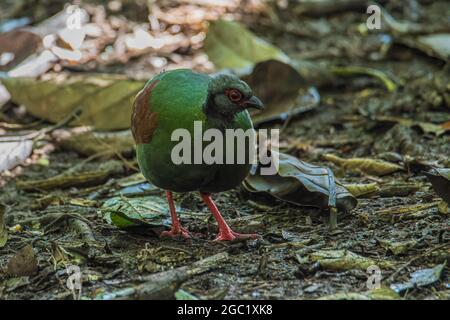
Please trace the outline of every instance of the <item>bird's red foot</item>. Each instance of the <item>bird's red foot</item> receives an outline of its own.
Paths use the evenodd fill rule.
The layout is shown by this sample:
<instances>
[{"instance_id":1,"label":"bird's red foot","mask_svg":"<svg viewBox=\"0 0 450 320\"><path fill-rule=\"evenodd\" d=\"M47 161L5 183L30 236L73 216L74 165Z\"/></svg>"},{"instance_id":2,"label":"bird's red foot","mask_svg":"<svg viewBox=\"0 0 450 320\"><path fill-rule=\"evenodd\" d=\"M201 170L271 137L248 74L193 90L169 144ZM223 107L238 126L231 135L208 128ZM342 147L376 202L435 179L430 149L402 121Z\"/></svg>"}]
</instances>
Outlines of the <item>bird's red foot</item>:
<instances>
[{"instance_id":1,"label":"bird's red foot","mask_svg":"<svg viewBox=\"0 0 450 320\"><path fill-rule=\"evenodd\" d=\"M231 229L227 230L223 230L221 229L218 234L214 241L224 241L243 240L256 239L260 236L256 234L240 234L233 231Z\"/></svg>"},{"instance_id":2,"label":"bird's red foot","mask_svg":"<svg viewBox=\"0 0 450 320\"><path fill-rule=\"evenodd\" d=\"M180 236L185 239L187 239L191 238L191 237L188 230L187 229L180 226L178 227L172 227L170 231L165 231L161 233L160 237L180 237Z\"/></svg>"}]
</instances>

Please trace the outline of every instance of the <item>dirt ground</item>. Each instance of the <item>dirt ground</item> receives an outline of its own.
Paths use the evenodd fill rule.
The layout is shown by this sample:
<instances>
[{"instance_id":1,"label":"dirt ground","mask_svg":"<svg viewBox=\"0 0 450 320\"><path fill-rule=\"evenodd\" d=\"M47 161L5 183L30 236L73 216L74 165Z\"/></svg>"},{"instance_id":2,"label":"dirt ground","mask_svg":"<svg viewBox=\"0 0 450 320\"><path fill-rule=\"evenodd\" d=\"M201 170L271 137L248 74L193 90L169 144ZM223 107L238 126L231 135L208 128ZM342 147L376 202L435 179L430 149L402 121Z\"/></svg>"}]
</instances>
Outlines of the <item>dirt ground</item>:
<instances>
[{"instance_id":1,"label":"dirt ground","mask_svg":"<svg viewBox=\"0 0 450 320\"><path fill-rule=\"evenodd\" d=\"M158 238L163 226L145 226L121 229L105 220L102 205L124 189L123 178L136 173L136 164L133 152L109 159L83 156L60 146L51 138L39 146L48 161L47 165L37 161L21 166L21 171L1 178L5 181L0 197L0 202L6 210L7 242L0 250L0 299L73 299L73 291L66 286L68 265L79 265L82 276L82 299L105 298L105 294L142 285L150 275L193 264L202 259L226 252L229 256L204 272L194 272L181 281L163 279L161 292L155 289L154 298L167 298L166 291L200 299L374 299L368 284L367 263L334 266L314 259L314 254L320 252L350 252L374 262L380 270L382 288L409 281L412 272L445 264L437 281L396 293L388 289L382 298L411 299L450 299L450 286L447 262L450 254L449 213L442 209L441 201L423 172L433 167L450 167L450 130L438 134L419 125L405 125L400 118L423 123L450 123L449 84L448 62L402 44L392 44L385 53L380 34L365 36L357 28L368 17L364 11L349 11L299 20L286 20L297 24L288 31L279 29L284 25L267 25L250 14L237 14L253 32L295 58L336 65L355 65L373 68L394 75L400 87L391 93L374 77L339 77L333 84L319 87L320 103L315 107L292 118L286 127L283 121L270 122L264 127L281 128L280 150L307 162L330 167L339 181L345 184L377 184L380 189L367 195L358 196L358 206L347 214L339 213L337 230L330 230L324 215L316 209L298 206L277 200L248 193L241 187L213 196L223 215L238 232L257 232L261 239L232 243L213 243L217 227L208 210L197 194L176 194L182 224L196 235L190 240ZM121 169L93 185L48 190L21 190L16 182L48 178L67 171L71 173L99 170L107 161L114 161ZM401 166L403 170L381 176L347 170L324 159L322 155L330 153L346 158L362 157L383 159ZM32 245L37 267L31 275L11 276L8 272L8 262L25 245ZM430 21L446 6L422 1L419 22ZM390 5L389 9L399 20L413 20L407 8ZM164 199L164 191L151 189L131 196L149 196ZM322 18L331 31L316 35ZM10 115L20 107L10 103L5 112ZM126 64L114 66L116 73L125 73ZM448 90L443 93L436 84L440 80ZM138 58L130 60L129 65L140 64ZM280 19L290 13L280 10Z\"/></svg>"}]
</instances>

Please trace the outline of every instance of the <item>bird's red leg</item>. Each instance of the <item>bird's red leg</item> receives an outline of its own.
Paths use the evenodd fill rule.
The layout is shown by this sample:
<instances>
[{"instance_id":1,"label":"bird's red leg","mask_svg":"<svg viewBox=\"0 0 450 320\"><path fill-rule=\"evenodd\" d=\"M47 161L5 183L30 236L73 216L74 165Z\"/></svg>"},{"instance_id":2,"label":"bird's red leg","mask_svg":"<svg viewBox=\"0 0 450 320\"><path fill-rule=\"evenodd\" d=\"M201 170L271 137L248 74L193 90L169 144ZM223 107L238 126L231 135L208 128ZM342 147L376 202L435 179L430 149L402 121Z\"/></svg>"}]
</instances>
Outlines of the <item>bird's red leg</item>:
<instances>
[{"instance_id":1,"label":"bird's red leg","mask_svg":"<svg viewBox=\"0 0 450 320\"><path fill-rule=\"evenodd\" d=\"M172 222L172 226L170 231L165 231L161 233L161 237L170 237L181 236L184 238L190 238L190 236L188 230L182 227L176 213L175 205L173 200L172 193L173 192L167 191L166 190L166 195L169 206L171 217Z\"/></svg>"},{"instance_id":2,"label":"bird's red leg","mask_svg":"<svg viewBox=\"0 0 450 320\"><path fill-rule=\"evenodd\" d=\"M203 200L207 205L212 213L218 224L219 232L217 236L214 241L229 241L237 239L255 239L259 236L256 234L240 234L233 231L228 225L222 216L218 209L216 205L211 198L210 194L200 192L201 196Z\"/></svg>"}]
</instances>

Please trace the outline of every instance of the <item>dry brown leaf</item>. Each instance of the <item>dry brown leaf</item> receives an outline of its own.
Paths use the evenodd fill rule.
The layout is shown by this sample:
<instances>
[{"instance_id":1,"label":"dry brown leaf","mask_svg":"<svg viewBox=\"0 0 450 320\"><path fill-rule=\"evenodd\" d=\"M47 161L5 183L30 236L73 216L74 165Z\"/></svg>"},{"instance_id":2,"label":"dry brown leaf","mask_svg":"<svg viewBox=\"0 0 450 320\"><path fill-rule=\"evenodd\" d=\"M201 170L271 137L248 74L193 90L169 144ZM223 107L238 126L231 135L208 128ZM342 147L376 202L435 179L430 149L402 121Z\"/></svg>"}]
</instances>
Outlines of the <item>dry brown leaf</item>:
<instances>
[{"instance_id":1,"label":"dry brown leaf","mask_svg":"<svg viewBox=\"0 0 450 320\"><path fill-rule=\"evenodd\" d=\"M358 269L366 271L367 268L373 265L377 265L384 268L391 268L392 264L388 261L378 261L368 258L359 255L347 250L320 250L314 252L309 255L309 257L312 261L316 261L320 263L321 267L325 269L334 270L345 270Z\"/></svg>"},{"instance_id":2,"label":"dry brown leaf","mask_svg":"<svg viewBox=\"0 0 450 320\"><path fill-rule=\"evenodd\" d=\"M27 244L27 245L18 251L9 261L7 265L7 271L8 275L15 276L29 276L35 274L38 268L37 261L35 254L31 245Z\"/></svg>"},{"instance_id":3,"label":"dry brown leaf","mask_svg":"<svg viewBox=\"0 0 450 320\"><path fill-rule=\"evenodd\" d=\"M368 184L344 184L344 186L352 195L356 197L365 196L371 195L377 192L380 188L379 188L377 183L370 183Z\"/></svg>"},{"instance_id":4,"label":"dry brown leaf","mask_svg":"<svg viewBox=\"0 0 450 320\"><path fill-rule=\"evenodd\" d=\"M417 245L417 241L413 240L398 242L387 240L380 239L378 240L381 246L386 250L391 252L395 255L399 255L404 253L412 248Z\"/></svg>"},{"instance_id":5,"label":"dry brown leaf","mask_svg":"<svg viewBox=\"0 0 450 320\"><path fill-rule=\"evenodd\" d=\"M381 176L393 173L398 171L403 170L403 167L386 161L368 158L354 158L346 159L330 154L324 154L323 158L347 170L358 172L362 172L366 174L377 176Z\"/></svg>"}]
</instances>

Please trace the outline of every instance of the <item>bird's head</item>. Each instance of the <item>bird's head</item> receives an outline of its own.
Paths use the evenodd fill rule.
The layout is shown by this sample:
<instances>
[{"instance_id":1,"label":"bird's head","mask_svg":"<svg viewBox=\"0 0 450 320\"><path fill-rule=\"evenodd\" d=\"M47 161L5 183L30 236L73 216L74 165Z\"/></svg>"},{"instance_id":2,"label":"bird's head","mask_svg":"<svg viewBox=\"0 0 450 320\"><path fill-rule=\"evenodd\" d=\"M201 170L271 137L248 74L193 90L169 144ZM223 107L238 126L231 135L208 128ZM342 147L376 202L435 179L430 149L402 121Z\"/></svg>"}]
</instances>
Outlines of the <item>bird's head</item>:
<instances>
[{"instance_id":1,"label":"bird's head","mask_svg":"<svg viewBox=\"0 0 450 320\"><path fill-rule=\"evenodd\" d=\"M213 114L226 118L232 117L237 113L249 108L254 108L260 110L264 108L263 104L257 97L253 95L252 91L248 84L241 80L236 76L228 74L220 74L213 76L208 88L207 112Z\"/></svg>"}]
</instances>

